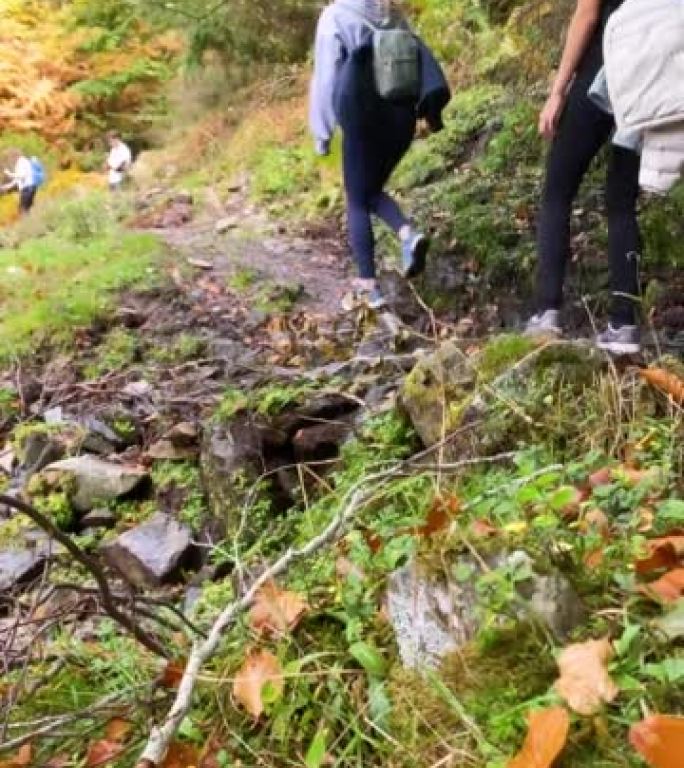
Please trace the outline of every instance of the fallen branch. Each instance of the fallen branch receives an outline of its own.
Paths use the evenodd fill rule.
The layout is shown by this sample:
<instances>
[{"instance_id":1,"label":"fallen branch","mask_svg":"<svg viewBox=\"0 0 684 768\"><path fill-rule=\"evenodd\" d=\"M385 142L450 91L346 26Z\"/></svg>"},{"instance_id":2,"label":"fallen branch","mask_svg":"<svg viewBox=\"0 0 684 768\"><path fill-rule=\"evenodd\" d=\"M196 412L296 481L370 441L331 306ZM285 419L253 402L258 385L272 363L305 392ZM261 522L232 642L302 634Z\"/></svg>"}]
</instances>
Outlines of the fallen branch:
<instances>
[{"instance_id":1,"label":"fallen branch","mask_svg":"<svg viewBox=\"0 0 684 768\"><path fill-rule=\"evenodd\" d=\"M378 488L386 484L392 479L403 475L411 459L399 463L389 469L369 476L352 486L344 496L341 510L323 531L301 548L289 550L259 576L239 599L225 608L215 621L206 640L200 643L196 642L190 655L173 704L162 724L154 728L135 768L157 768L162 762L183 720L190 710L195 686L202 668L217 650L223 634L232 627L239 615L251 606L256 595L264 584L285 573L294 562L305 559L327 546L335 543L344 535L347 524L354 519L362 508L375 497ZM479 459L471 459L448 465L450 472L480 463L490 463L510 459L511 453ZM367 484L373 486L371 491L362 491Z\"/></svg>"},{"instance_id":2,"label":"fallen branch","mask_svg":"<svg viewBox=\"0 0 684 768\"><path fill-rule=\"evenodd\" d=\"M111 591L104 572L98 563L84 552L46 516L29 504L12 496L0 494L0 503L26 515L52 538L64 547L92 576L98 586L103 608L110 617L135 637L141 644L154 653L165 658L169 657L168 653L157 639L151 636L138 624L134 620L119 609L117 602Z\"/></svg>"}]
</instances>

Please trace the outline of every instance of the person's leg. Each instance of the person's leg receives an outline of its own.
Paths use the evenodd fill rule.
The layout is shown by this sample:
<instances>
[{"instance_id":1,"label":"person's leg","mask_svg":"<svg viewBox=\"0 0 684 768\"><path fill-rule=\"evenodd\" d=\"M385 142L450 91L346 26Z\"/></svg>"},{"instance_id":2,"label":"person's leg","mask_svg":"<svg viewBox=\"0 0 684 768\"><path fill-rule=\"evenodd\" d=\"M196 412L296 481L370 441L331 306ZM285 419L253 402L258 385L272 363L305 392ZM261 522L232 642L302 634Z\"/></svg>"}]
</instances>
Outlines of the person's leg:
<instances>
[{"instance_id":1,"label":"person's leg","mask_svg":"<svg viewBox=\"0 0 684 768\"><path fill-rule=\"evenodd\" d=\"M641 239L636 210L639 191L639 176L640 158L636 153L620 147L612 147L607 173L606 198L608 219L609 253L612 295L611 324L615 327L636 325L637 309L640 298L639 277L639 263L641 247Z\"/></svg>"},{"instance_id":2,"label":"person's leg","mask_svg":"<svg viewBox=\"0 0 684 768\"><path fill-rule=\"evenodd\" d=\"M34 202L36 191L36 187L26 187L20 191L19 209L21 215L27 214L31 209Z\"/></svg>"},{"instance_id":3,"label":"person's leg","mask_svg":"<svg viewBox=\"0 0 684 768\"><path fill-rule=\"evenodd\" d=\"M582 180L593 159L610 136L613 125L612 118L593 105L586 95L584 84L574 85L547 160L546 176L538 225L538 245L539 261L537 275L537 311L542 313L548 310L559 310L562 303L565 272L570 250L570 221L572 206Z\"/></svg>"},{"instance_id":4,"label":"person's leg","mask_svg":"<svg viewBox=\"0 0 684 768\"><path fill-rule=\"evenodd\" d=\"M371 213L368 190L369 185L368 168L365 162L367 153L362 137L345 134L343 141L343 170L347 209L348 234L352 252L358 268L360 278L367 280L375 279L374 238L371 221Z\"/></svg>"}]
</instances>

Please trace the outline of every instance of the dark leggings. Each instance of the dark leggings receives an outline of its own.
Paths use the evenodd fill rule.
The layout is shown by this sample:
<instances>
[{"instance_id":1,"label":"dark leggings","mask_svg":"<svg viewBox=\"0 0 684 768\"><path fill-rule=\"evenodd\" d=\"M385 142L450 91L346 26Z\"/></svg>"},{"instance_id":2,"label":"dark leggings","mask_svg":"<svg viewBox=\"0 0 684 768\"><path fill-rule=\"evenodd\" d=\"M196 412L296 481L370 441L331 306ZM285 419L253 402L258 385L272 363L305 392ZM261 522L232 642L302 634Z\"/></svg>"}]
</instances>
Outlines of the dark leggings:
<instances>
[{"instance_id":1,"label":"dark leggings","mask_svg":"<svg viewBox=\"0 0 684 768\"><path fill-rule=\"evenodd\" d=\"M392 173L410 147L415 133L416 122L413 110L402 107L388 107L376 127L364 132L345 132L343 143L343 160L344 180L347 203L347 216L350 245L358 267L360 277L366 279L375 278L375 244L371 218L374 213L396 233L409 222L395 201L383 190Z\"/></svg>"},{"instance_id":2,"label":"dark leggings","mask_svg":"<svg viewBox=\"0 0 684 768\"><path fill-rule=\"evenodd\" d=\"M537 310L560 309L562 302L565 271L570 251L570 221L572 205L582 180L592 161L610 138L615 127L612 117L599 110L586 95L591 79L580 78L573 86L547 161L546 178L540 215L538 237L539 261L537 284ZM636 153L613 145L609 151L606 187L606 201L608 221L608 244L612 295L611 322L617 326L634 324L639 294L638 264L641 243L636 211L640 157Z\"/></svg>"},{"instance_id":3,"label":"dark leggings","mask_svg":"<svg viewBox=\"0 0 684 768\"><path fill-rule=\"evenodd\" d=\"M37 190L36 186L31 186L21 189L19 195L19 211L21 215L28 213L32 208L34 203Z\"/></svg>"}]
</instances>

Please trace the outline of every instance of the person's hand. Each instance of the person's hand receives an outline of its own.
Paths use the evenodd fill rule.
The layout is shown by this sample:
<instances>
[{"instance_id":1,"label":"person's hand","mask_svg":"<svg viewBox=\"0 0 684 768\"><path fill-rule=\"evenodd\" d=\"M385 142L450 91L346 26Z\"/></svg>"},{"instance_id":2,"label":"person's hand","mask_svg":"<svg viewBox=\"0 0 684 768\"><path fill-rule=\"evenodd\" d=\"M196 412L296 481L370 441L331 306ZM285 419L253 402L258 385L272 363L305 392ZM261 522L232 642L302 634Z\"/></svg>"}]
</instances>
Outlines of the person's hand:
<instances>
[{"instance_id":1,"label":"person's hand","mask_svg":"<svg viewBox=\"0 0 684 768\"><path fill-rule=\"evenodd\" d=\"M561 93L552 93L548 98L539 116L539 132L548 142L554 138L561 115L564 108L566 99Z\"/></svg>"}]
</instances>

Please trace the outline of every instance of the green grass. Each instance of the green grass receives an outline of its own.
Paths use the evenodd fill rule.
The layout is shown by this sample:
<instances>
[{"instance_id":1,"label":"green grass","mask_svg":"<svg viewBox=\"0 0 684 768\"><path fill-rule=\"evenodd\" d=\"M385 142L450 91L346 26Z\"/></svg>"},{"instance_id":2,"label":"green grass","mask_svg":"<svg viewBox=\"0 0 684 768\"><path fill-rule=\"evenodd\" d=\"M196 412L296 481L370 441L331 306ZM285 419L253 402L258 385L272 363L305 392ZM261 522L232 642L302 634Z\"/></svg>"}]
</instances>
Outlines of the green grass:
<instances>
[{"instance_id":1,"label":"green grass","mask_svg":"<svg viewBox=\"0 0 684 768\"><path fill-rule=\"evenodd\" d=\"M60 343L68 340L75 328L86 325L107 312L113 301L112 291L147 279L154 259L161 251L155 236L108 232L97 238L76 243L57 234L24 242L16 248L0 252L0 362L16 355L26 354L38 344L47 341Z\"/></svg>"}]
</instances>

